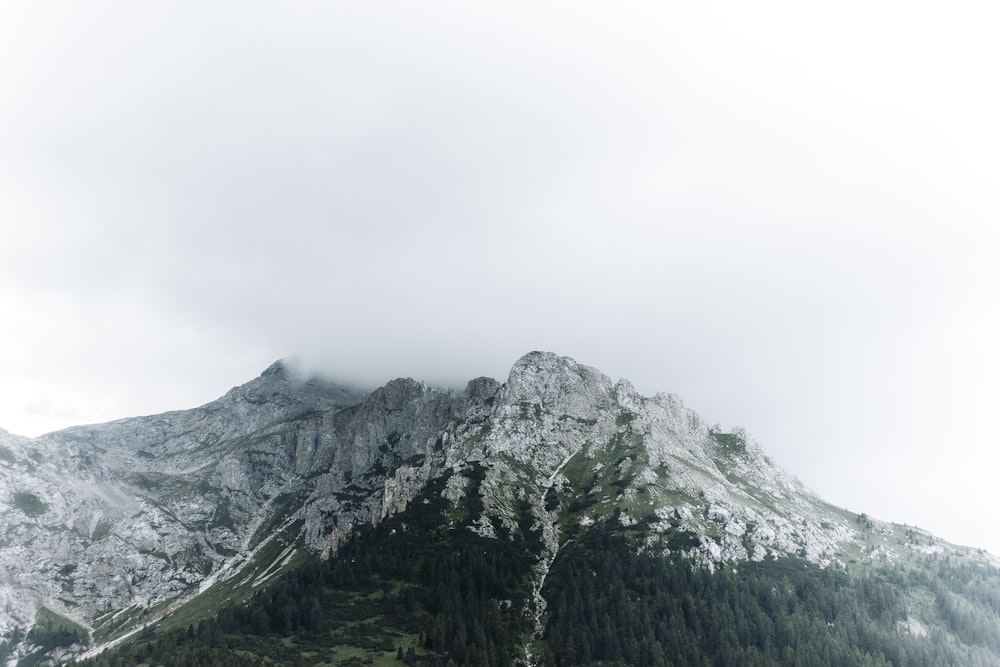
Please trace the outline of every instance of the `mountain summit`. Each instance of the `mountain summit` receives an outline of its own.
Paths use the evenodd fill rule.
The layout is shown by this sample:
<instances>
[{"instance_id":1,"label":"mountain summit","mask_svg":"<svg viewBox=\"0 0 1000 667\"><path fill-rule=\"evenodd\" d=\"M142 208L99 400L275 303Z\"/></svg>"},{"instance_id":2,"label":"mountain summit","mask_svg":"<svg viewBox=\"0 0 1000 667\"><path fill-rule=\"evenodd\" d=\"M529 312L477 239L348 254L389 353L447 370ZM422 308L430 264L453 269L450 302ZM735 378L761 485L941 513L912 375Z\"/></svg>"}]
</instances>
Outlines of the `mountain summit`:
<instances>
[{"instance_id":1,"label":"mountain summit","mask_svg":"<svg viewBox=\"0 0 1000 667\"><path fill-rule=\"evenodd\" d=\"M517 544L523 555L522 594L496 604L517 610L520 648L511 660L537 663L559 611L548 591L550 571L598 530L627 535L628 550L710 573L727 572L740 565L798 561L805 567L860 575L878 571L930 573L947 561L992 574L992 556L945 543L918 529L881 522L827 504L774 464L747 431L710 428L675 395L640 396L627 381L613 382L597 370L550 352L531 352L515 362L505 382L477 377L460 392L432 388L411 379L396 379L369 394L299 375L279 361L254 380L199 408L73 428L29 440L0 431L0 658L12 664L98 652L152 625L209 617L225 604L239 604L306 561L321 558L336 562L364 528L396 521L395 536L415 521L413 513L435 507L438 535L467 535L496 544ZM937 627L940 641L999 665L1000 641L988 650L946 623L942 604L971 609L997 627L996 600L985 602L927 576L898 595L909 601L888 625L892 632L920 636Z\"/></svg>"}]
</instances>

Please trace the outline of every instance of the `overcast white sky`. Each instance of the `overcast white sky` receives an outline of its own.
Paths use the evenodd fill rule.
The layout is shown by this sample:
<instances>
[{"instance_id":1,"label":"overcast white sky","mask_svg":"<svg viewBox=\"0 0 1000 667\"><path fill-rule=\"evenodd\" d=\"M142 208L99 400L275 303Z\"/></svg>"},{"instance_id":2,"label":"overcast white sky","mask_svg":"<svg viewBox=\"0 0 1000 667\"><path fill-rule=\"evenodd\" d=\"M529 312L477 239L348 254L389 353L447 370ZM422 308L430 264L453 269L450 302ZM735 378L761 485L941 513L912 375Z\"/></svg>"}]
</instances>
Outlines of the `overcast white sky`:
<instances>
[{"instance_id":1,"label":"overcast white sky","mask_svg":"<svg viewBox=\"0 0 1000 667\"><path fill-rule=\"evenodd\" d=\"M0 1L0 427L29 436L79 423L199 406L289 355L341 379L373 386L404 375L458 387L475 375L505 378L512 361L528 350L549 349L632 381L641 392L673 391L711 422L747 427L779 463L832 502L882 518L919 525L951 540L1000 552L997 409L1000 404L1000 95L997 84L1000 20L996 2L795 2L101 2Z\"/></svg>"}]
</instances>

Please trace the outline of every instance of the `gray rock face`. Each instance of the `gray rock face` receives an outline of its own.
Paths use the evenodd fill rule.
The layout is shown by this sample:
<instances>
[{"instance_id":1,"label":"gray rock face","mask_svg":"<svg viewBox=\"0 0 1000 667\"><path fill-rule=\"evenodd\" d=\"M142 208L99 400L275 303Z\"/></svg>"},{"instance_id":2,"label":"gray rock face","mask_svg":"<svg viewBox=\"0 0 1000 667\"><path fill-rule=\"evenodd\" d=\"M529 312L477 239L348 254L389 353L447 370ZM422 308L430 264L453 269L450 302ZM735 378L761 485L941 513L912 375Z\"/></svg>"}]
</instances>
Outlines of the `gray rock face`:
<instances>
[{"instance_id":1,"label":"gray rock face","mask_svg":"<svg viewBox=\"0 0 1000 667\"><path fill-rule=\"evenodd\" d=\"M42 606L90 631L95 616L132 605L145 606L181 595L200 583L207 575L251 549L251 529L278 495L300 489L327 435L322 428L322 419L360 401L364 395L316 380L301 380L278 362L253 381L198 409L69 429L31 440L0 434L0 601L0 643L17 629L28 629Z\"/></svg>"},{"instance_id":2,"label":"gray rock face","mask_svg":"<svg viewBox=\"0 0 1000 667\"><path fill-rule=\"evenodd\" d=\"M411 379L398 379L367 395L316 379L299 378L280 362L218 400L196 409L72 428L31 440L0 431L0 652L12 663L30 647L17 639L34 624L42 608L82 627L96 644L138 627L141 615L129 622L130 613L194 596L221 582L234 581L272 551L253 585L279 570L299 548L330 557L356 526L379 521L401 510L435 478L452 470L445 495L454 500L465 494L464 476L473 462L486 471L480 486L485 514L516 530L515 508L529 504L545 543L536 568L535 620L539 623L545 608L539 592L549 565L561 546L561 526L608 521L649 524L647 548L664 552L674 550L709 566L724 561L796 554L823 565L905 558L912 553L943 553L958 549L921 533L918 546L899 539L897 527L859 518L822 502L770 461L757 443L741 429L725 433L710 428L674 395L639 396L627 381L614 382L596 370L552 353L533 352L516 361L505 384L489 378L473 379L462 393L433 389ZM491 521L480 523L483 535L495 536ZM269 551L279 535L287 546Z\"/></svg>"}]
</instances>

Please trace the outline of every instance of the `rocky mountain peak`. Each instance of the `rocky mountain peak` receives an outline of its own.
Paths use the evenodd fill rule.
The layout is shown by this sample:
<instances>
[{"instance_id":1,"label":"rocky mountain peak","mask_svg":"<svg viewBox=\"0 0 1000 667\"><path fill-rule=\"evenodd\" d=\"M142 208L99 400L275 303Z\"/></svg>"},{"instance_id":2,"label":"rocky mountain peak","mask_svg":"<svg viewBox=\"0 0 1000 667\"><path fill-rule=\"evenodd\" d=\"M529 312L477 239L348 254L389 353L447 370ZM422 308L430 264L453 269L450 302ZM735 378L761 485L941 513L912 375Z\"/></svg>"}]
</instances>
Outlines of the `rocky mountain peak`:
<instances>
[{"instance_id":1,"label":"rocky mountain peak","mask_svg":"<svg viewBox=\"0 0 1000 667\"><path fill-rule=\"evenodd\" d=\"M368 392L345 386L317 375L308 376L294 364L286 360L278 360L262 372L258 378L233 388L220 400L226 402L243 402L255 405L285 405L296 403L318 407L346 406L358 403L366 396Z\"/></svg>"},{"instance_id":2,"label":"rocky mountain peak","mask_svg":"<svg viewBox=\"0 0 1000 667\"><path fill-rule=\"evenodd\" d=\"M261 373L261 376L267 376L286 377L291 374L290 363L285 359L279 359L274 362Z\"/></svg>"},{"instance_id":3,"label":"rocky mountain peak","mask_svg":"<svg viewBox=\"0 0 1000 667\"><path fill-rule=\"evenodd\" d=\"M560 415L583 418L607 406L612 399L613 384L607 376L593 368L579 363L571 358L548 352L534 351L523 356L513 365L503 391L504 399L512 405L539 404L543 410Z\"/></svg>"},{"instance_id":4,"label":"rocky mountain peak","mask_svg":"<svg viewBox=\"0 0 1000 667\"><path fill-rule=\"evenodd\" d=\"M391 411L399 410L404 406L423 396L429 390L425 385L410 378L398 378L390 381L382 387L372 392L363 402L371 409L381 409Z\"/></svg>"},{"instance_id":5,"label":"rocky mountain peak","mask_svg":"<svg viewBox=\"0 0 1000 667\"><path fill-rule=\"evenodd\" d=\"M463 393L467 399L473 402L484 402L494 398L501 388L501 384L494 378L484 376L469 381Z\"/></svg>"}]
</instances>

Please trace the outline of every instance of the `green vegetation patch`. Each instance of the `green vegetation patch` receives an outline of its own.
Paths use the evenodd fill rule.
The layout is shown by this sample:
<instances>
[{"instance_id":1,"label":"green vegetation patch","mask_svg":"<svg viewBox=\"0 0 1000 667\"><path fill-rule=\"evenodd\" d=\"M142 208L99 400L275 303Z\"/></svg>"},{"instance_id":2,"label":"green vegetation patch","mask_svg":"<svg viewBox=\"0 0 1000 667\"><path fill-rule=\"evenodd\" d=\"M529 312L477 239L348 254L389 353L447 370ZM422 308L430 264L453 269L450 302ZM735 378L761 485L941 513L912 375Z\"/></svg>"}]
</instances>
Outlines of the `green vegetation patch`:
<instances>
[{"instance_id":1,"label":"green vegetation patch","mask_svg":"<svg viewBox=\"0 0 1000 667\"><path fill-rule=\"evenodd\" d=\"M724 433L716 431L710 431L710 437L716 441L722 450L728 454L737 455L746 453L746 444L744 438L739 435L730 433Z\"/></svg>"},{"instance_id":2,"label":"green vegetation patch","mask_svg":"<svg viewBox=\"0 0 1000 667\"><path fill-rule=\"evenodd\" d=\"M527 420L531 419L538 420L542 419L543 409L541 403L534 403L526 401L522 401L518 403L519 413L519 418L523 420Z\"/></svg>"},{"instance_id":3,"label":"green vegetation patch","mask_svg":"<svg viewBox=\"0 0 1000 667\"><path fill-rule=\"evenodd\" d=\"M97 524L90 539L95 542L103 539L111 534L112 524L110 521L104 519L100 519Z\"/></svg>"},{"instance_id":4,"label":"green vegetation patch","mask_svg":"<svg viewBox=\"0 0 1000 667\"><path fill-rule=\"evenodd\" d=\"M301 505L304 497L304 493L289 493L277 496L272 503L270 516L255 532L250 541L251 546L256 546L273 534Z\"/></svg>"},{"instance_id":5,"label":"green vegetation patch","mask_svg":"<svg viewBox=\"0 0 1000 667\"><path fill-rule=\"evenodd\" d=\"M0 461L4 461L11 464L15 464L17 460L13 453L7 448L3 446L0 446Z\"/></svg>"},{"instance_id":6,"label":"green vegetation patch","mask_svg":"<svg viewBox=\"0 0 1000 667\"><path fill-rule=\"evenodd\" d=\"M114 638L119 635L132 629L137 624L149 617L151 610L134 605L123 609L111 610L95 619L93 626L93 638L98 643L102 643Z\"/></svg>"},{"instance_id":7,"label":"green vegetation patch","mask_svg":"<svg viewBox=\"0 0 1000 667\"><path fill-rule=\"evenodd\" d=\"M653 508L654 502L649 489L642 485L635 487L636 473L647 463L645 454L634 449L642 441L640 436L627 437L620 433L614 435L604 449L592 449L594 455L590 458L581 452L572 457L562 471L569 483L556 494L550 491L546 496L545 505L547 510L560 508L561 541L572 539L578 530L581 519L585 516L596 521L620 520L626 514L635 522L643 523Z\"/></svg>"},{"instance_id":8,"label":"green vegetation patch","mask_svg":"<svg viewBox=\"0 0 1000 667\"><path fill-rule=\"evenodd\" d=\"M996 653L1000 634L995 612L972 613L968 605L937 603L959 643L930 635L922 637L899 632L897 624L908 616L900 582L884 572L857 577L790 558L714 569L700 568L683 559L639 553L623 531L610 524L596 524L562 549L552 565L542 593L548 603L541 664L553 667L582 665L786 665L884 667L1000 664ZM985 608L994 597L995 589L985 591L974 600ZM976 572L957 570L970 583L981 581Z\"/></svg>"},{"instance_id":9,"label":"green vegetation patch","mask_svg":"<svg viewBox=\"0 0 1000 667\"><path fill-rule=\"evenodd\" d=\"M467 439L467 445L472 446L480 444L490 433L492 429L492 424L488 422L481 427L479 431Z\"/></svg>"},{"instance_id":10,"label":"green vegetation patch","mask_svg":"<svg viewBox=\"0 0 1000 667\"><path fill-rule=\"evenodd\" d=\"M620 427L628 424L635 420L639 416L635 413L621 413L616 418L616 425Z\"/></svg>"},{"instance_id":11,"label":"green vegetation patch","mask_svg":"<svg viewBox=\"0 0 1000 667\"><path fill-rule=\"evenodd\" d=\"M65 648L75 645L88 645L88 633L83 627L45 607L41 607L38 611L34 625L26 636L26 640L33 648L33 652L17 661L18 666L25 665L45 664L44 657L47 653L56 649Z\"/></svg>"},{"instance_id":12,"label":"green vegetation patch","mask_svg":"<svg viewBox=\"0 0 1000 667\"><path fill-rule=\"evenodd\" d=\"M213 514L207 525L208 529L217 528L225 528L231 530L235 530L235 522L231 512L231 501L227 498L222 498L215 507Z\"/></svg>"},{"instance_id":13,"label":"green vegetation patch","mask_svg":"<svg viewBox=\"0 0 1000 667\"><path fill-rule=\"evenodd\" d=\"M37 517L47 512L49 508L48 504L43 501L35 494L28 492L15 492L13 496L13 507L19 510L29 517Z\"/></svg>"}]
</instances>

